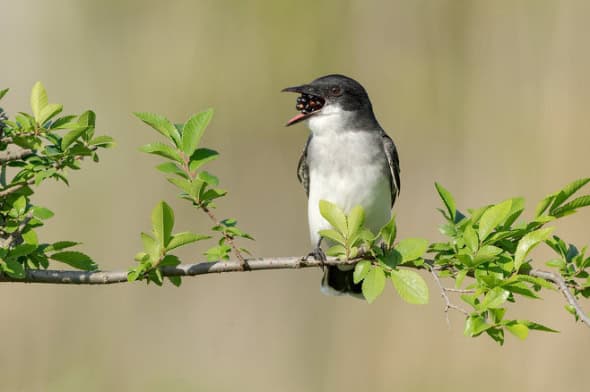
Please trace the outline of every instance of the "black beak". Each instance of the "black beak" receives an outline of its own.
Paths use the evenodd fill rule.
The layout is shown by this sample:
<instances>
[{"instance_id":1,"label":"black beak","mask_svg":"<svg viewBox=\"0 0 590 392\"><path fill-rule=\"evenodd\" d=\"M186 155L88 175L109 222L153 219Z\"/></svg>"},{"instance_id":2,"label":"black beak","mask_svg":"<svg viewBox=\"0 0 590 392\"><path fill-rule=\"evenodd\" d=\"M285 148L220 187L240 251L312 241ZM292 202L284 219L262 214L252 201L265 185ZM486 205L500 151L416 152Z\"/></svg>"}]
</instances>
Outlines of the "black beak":
<instances>
[{"instance_id":1,"label":"black beak","mask_svg":"<svg viewBox=\"0 0 590 392\"><path fill-rule=\"evenodd\" d=\"M305 84L303 85L284 88L281 92L291 92L310 95L322 98L321 97L319 90L314 87L310 85ZM310 112L308 113L300 113L295 116L289 120L286 124L286 126L290 126L300 122L306 119L312 115L317 112Z\"/></svg>"}]
</instances>

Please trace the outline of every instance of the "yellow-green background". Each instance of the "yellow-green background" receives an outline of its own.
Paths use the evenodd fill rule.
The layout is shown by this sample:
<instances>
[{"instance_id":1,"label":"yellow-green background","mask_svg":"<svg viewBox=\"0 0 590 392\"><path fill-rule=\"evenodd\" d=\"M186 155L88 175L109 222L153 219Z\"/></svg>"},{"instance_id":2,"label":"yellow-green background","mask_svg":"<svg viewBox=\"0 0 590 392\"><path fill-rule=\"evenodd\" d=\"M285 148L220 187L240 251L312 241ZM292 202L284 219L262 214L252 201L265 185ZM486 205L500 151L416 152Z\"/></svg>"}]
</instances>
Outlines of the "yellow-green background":
<instances>
[{"instance_id":1,"label":"yellow-green background","mask_svg":"<svg viewBox=\"0 0 590 392\"><path fill-rule=\"evenodd\" d=\"M216 114L203 143L221 152L221 159L209 167L231 193L219 205L220 217L232 216L258 240L250 247L257 256L301 255L309 251L305 195L295 177L296 162L307 133L304 124L285 129L283 123L294 114L294 95L279 94L281 88L337 71L358 79L367 88L380 122L398 144L402 168L402 194L395 208L401 237L416 236L438 239L439 205L432 183L439 181L454 193L460 206L473 207L519 195L527 197L529 207L570 180L588 175L590 76L589 28L590 4L586 1L307 1L148 1L4 0L0 6L0 86L13 89L2 104L9 113L27 109L29 91L36 80L43 80L52 102L64 103L67 111L96 110L99 131L116 137L118 148L104 152L100 166L85 161L83 171L71 174L71 188L48 183L34 198L57 212L41 238L80 240L104 269L127 269L140 246L139 231L149 230L149 212L162 198L175 206L178 229L205 229L209 222L175 197L175 191L153 168L159 159L139 153L136 148L159 137L131 116L132 111L155 111L179 122L198 110L214 106ZM589 329L573 323L560 295L548 293L545 300L527 301L512 309L514 315L539 321L561 330L560 334L533 333L524 343L509 335L503 348L486 338L464 338L461 317L452 313L450 330L446 324L441 302L433 285L428 307L403 304L390 286L373 306L351 299L319 295L320 270L225 274L185 279L181 289L134 284L103 287L79 287L3 284L0 288L0 390L5 391L472 391L535 391L588 389ZM560 222L557 233L578 244L588 243L588 211ZM202 260L202 247L179 253L187 263ZM539 265L550 254L536 251Z\"/></svg>"}]
</instances>

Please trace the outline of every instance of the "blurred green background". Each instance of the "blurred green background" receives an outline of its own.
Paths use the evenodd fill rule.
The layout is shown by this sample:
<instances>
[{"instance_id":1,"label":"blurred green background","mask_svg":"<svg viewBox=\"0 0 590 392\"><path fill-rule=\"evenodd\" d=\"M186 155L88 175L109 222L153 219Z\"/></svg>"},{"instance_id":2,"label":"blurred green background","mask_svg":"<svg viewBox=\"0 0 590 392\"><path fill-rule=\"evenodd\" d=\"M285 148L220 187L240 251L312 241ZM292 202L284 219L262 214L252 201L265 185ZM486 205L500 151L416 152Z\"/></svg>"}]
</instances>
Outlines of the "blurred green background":
<instances>
[{"instance_id":1,"label":"blurred green background","mask_svg":"<svg viewBox=\"0 0 590 392\"><path fill-rule=\"evenodd\" d=\"M98 132L114 136L119 146L103 153L100 166L85 161L83 171L71 174L71 188L50 184L40 190L35 200L57 212L42 236L48 240L76 239L106 269L127 269L140 245L138 232L149 229L149 212L159 200L165 199L175 206L179 229L205 229L209 222L175 197L174 189L152 168L160 161L138 152L137 147L159 137L131 116L132 111L155 111L180 122L199 110L214 106L216 114L203 142L223 154L210 168L231 193L219 205L219 216L235 218L258 239L251 247L256 256L300 255L309 251L305 194L294 176L298 157L308 133L303 125L284 129L284 122L294 114L295 96L278 93L283 87L309 81L326 73L344 73L360 81L368 89L379 121L399 145L402 169L402 194L395 208L401 237L416 236L438 239L439 203L432 183L439 181L454 193L460 207L473 207L515 196L526 196L529 207L570 180L588 175L590 78L589 1L413 1L152 1L10 0L2 2L0 86L12 88L2 104L10 114L27 109L30 89L36 80L44 81L51 102L64 103L67 113L93 108L98 114ZM462 336L462 317L451 313L451 329L446 326L442 303L432 285L430 306L413 306L403 303L391 290L371 306L350 298L325 297L319 293L320 270L304 270L215 275L186 279L180 289L137 284L102 287L76 287L6 284L0 286L1 333L0 378L2 391L197 391L413 391L584 390L590 341L587 328L574 324L559 293L517 305L513 313L558 328L561 334L532 333L525 343L509 336L504 348L487 338L471 339ZM588 211L561 221L557 232L572 242L588 244ZM180 253L185 262L203 260L201 247ZM537 250L538 266L547 254Z\"/></svg>"}]
</instances>

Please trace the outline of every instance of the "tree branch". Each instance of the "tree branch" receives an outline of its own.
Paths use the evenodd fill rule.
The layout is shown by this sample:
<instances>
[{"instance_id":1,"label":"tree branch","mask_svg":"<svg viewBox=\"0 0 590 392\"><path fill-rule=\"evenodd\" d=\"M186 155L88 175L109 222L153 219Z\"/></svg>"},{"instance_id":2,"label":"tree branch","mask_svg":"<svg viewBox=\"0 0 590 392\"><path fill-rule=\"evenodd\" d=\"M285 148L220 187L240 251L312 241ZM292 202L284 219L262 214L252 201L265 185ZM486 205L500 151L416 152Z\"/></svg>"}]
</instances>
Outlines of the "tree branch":
<instances>
[{"instance_id":1,"label":"tree branch","mask_svg":"<svg viewBox=\"0 0 590 392\"><path fill-rule=\"evenodd\" d=\"M579 319L588 326L590 327L590 319L585 313L580 306L578 302L574 296L569 290L565 281L561 275L551 272L533 269L529 273L529 275L541 278L551 282L555 284L565 297L567 301L574 309Z\"/></svg>"},{"instance_id":2,"label":"tree branch","mask_svg":"<svg viewBox=\"0 0 590 392\"><path fill-rule=\"evenodd\" d=\"M34 154L33 150L29 149L19 149L17 150L8 150L0 152L0 165L11 161L21 160L26 158Z\"/></svg>"},{"instance_id":3,"label":"tree branch","mask_svg":"<svg viewBox=\"0 0 590 392\"><path fill-rule=\"evenodd\" d=\"M357 259L342 261L331 257L324 261L310 258L306 260L299 256L289 257L252 258L245 260L250 268L244 271L242 261L238 260L214 262L205 262L190 264L181 264L175 267L161 267L163 277L178 276L193 276L216 273L284 269L296 269L329 265L356 264ZM91 285L104 284L126 283L128 271L124 270L106 271L80 271L56 270L28 269L24 278L20 279L0 274L0 282L40 283L59 284L87 284ZM566 298L567 302L574 308L579 319L590 328L590 320L580 306L577 300L569 290L566 283L562 277L555 273L533 269L528 272L528 275L538 277L554 283ZM445 301L445 312L452 308L468 316L469 312L451 302L434 268L425 262L425 266L418 269L428 268L441 292L441 296ZM413 267L409 265L405 267Z\"/></svg>"},{"instance_id":4,"label":"tree branch","mask_svg":"<svg viewBox=\"0 0 590 392\"><path fill-rule=\"evenodd\" d=\"M439 276L434 268L430 264L426 264L429 266L428 269L432 275L433 279L439 288L441 296L445 302L445 306L444 310L447 324L450 328L450 322L448 314L449 310L452 309L463 313L466 317L469 316L469 312L461 307L452 303L446 292L446 291L450 290L443 286Z\"/></svg>"}]
</instances>

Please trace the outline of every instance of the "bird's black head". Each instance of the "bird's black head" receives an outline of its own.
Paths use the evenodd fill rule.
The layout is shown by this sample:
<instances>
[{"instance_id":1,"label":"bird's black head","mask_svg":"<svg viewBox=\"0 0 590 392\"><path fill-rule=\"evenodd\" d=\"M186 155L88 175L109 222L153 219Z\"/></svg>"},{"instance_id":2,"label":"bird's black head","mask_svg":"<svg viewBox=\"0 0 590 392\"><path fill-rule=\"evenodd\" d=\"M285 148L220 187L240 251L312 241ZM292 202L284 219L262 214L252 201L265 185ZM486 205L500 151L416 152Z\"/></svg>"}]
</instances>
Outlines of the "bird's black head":
<instances>
[{"instance_id":1,"label":"bird's black head","mask_svg":"<svg viewBox=\"0 0 590 392\"><path fill-rule=\"evenodd\" d=\"M308 118L326 108L330 106L339 106L341 110L352 112L356 111L365 112L372 117L372 107L367 93L361 84L354 80L343 75L333 74L318 78L308 84L286 88L281 91L286 92L294 92L302 94L297 101L296 107L301 113L289 120L287 126L292 125Z\"/></svg>"}]
</instances>

